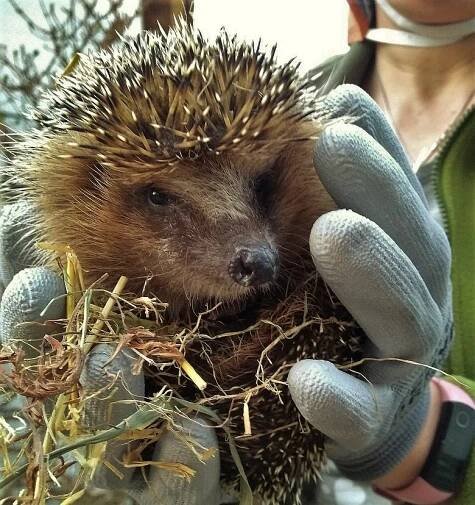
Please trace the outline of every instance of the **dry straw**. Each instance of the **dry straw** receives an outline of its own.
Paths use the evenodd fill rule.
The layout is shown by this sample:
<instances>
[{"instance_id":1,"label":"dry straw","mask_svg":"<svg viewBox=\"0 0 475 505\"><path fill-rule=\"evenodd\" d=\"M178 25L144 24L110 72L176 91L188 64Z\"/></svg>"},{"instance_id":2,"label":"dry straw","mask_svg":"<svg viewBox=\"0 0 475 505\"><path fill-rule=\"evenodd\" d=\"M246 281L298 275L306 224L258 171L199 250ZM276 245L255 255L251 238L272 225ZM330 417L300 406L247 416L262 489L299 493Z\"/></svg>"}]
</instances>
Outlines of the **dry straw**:
<instances>
[{"instance_id":1,"label":"dry straw","mask_svg":"<svg viewBox=\"0 0 475 505\"><path fill-rule=\"evenodd\" d=\"M19 393L27 399L22 416L27 424L21 435L14 432L5 420L1 420L0 429L5 435L0 446L5 462L0 487L21 482L23 503L44 504L53 493L60 491L63 505L82 501L103 460L109 440L141 441L140 448L156 442L174 417L199 413L218 428L224 481L233 490L240 489L241 504L252 504L251 486L267 503L276 498L276 489L281 498L301 488L304 477L286 476L289 470L283 463L280 469L265 468L276 479L269 481L263 469L262 477L256 476L254 465L266 465L265 447L272 447L271 456L286 444L300 444L294 437L305 437L309 451L303 455L309 461L294 471L317 475L323 456L322 441L319 432L312 433L295 409L289 410L290 400L285 382L289 367L303 355L349 363L358 346L358 330L344 311L340 320L334 304L329 317L323 318L319 312L321 308L314 278L252 324L227 332L210 316L220 307L212 307L190 324L167 320L167 305L156 298L136 297L127 293L127 278L121 277L111 292L102 289L103 277L90 286L85 286L80 265L73 251L66 247L54 247L60 256L67 292L67 318L57 323L57 333L46 335L37 357L27 359L21 348L3 348L0 361L10 366L10 371L1 373L0 382L6 393ZM137 402L137 411L112 428L93 432L84 429L83 419L86 400L79 381L86 354L100 341L116 345L114 356L126 348L138 356L132 373L145 373L150 382L154 382L157 393L146 402ZM187 478L193 478L193 470L178 464L143 461L137 449L125 455L120 468L117 463L104 462L110 471L121 477L126 468L140 468L152 464ZM79 464L74 479L65 487L66 474L72 463L66 454L74 454ZM204 460L211 455L199 447L194 450ZM17 446L17 459L10 457ZM108 394L112 394L114 385L112 380ZM323 298L329 299L324 289ZM290 478L291 485L283 484Z\"/></svg>"}]
</instances>

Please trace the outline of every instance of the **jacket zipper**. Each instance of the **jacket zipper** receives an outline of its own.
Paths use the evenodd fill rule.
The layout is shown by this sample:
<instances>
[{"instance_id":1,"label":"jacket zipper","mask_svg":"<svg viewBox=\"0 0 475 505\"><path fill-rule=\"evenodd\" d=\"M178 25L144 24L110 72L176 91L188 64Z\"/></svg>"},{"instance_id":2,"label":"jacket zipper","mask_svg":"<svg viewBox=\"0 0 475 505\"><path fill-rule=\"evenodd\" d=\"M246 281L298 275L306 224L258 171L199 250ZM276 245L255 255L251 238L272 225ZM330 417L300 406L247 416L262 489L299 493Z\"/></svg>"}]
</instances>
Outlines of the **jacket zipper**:
<instances>
[{"instance_id":1,"label":"jacket zipper","mask_svg":"<svg viewBox=\"0 0 475 505\"><path fill-rule=\"evenodd\" d=\"M469 108L462 113L457 120L453 122L453 123L443 135L435 151L434 158L434 166L431 177L431 183L440 212L443 227L450 239L450 234L447 211L446 205L442 196L439 182L440 180L440 173L442 169L442 162L453 140L464 123L467 119L475 110L475 104L472 104Z\"/></svg>"}]
</instances>

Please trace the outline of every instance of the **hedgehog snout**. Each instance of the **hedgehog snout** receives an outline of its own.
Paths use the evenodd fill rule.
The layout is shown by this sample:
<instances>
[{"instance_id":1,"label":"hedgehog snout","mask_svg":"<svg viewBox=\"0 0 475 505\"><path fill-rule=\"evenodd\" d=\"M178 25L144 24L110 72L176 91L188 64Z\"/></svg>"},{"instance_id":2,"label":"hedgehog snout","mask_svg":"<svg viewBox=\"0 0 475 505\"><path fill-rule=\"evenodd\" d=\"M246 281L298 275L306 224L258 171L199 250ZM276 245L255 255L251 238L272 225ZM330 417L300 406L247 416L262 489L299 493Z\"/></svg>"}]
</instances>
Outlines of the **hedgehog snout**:
<instances>
[{"instance_id":1,"label":"hedgehog snout","mask_svg":"<svg viewBox=\"0 0 475 505\"><path fill-rule=\"evenodd\" d=\"M275 281L277 277L279 266L279 258L278 253L269 243L259 243L257 244L251 244L236 248L235 252L232 259L229 264L228 271L232 279L239 284L246 287L258 287Z\"/></svg>"}]
</instances>

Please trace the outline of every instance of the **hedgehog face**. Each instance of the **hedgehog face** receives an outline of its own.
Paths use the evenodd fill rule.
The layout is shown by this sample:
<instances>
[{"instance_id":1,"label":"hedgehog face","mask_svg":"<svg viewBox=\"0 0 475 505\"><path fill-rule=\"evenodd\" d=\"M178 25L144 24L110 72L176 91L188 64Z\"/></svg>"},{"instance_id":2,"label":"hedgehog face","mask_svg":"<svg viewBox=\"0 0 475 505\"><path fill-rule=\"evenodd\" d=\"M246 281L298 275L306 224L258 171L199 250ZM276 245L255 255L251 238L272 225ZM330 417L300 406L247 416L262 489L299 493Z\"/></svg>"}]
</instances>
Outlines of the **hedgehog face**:
<instances>
[{"instance_id":1,"label":"hedgehog face","mask_svg":"<svg viewBox=\"0 0 475 505\"><path fill-rule=\"evenodd\" d=\"M276 167L270 166L247 167L228 157L217 160L207 160L198 164L180 164L169 173L153 174L126 190L121 199L124 203L128 195L133 197L129 207L134 209L129 218L135 221L135 226L143 231L142 247L150 252L142 262L145 274L153 276L152 284L164 284L174 291L174 298L180 291L191 299L214 299L235 300L257 289L266 288L276 281L279 267L279 256L276 243L276 232L272 220L272 187L277 181Z\"/></svg>"}]
</instances>

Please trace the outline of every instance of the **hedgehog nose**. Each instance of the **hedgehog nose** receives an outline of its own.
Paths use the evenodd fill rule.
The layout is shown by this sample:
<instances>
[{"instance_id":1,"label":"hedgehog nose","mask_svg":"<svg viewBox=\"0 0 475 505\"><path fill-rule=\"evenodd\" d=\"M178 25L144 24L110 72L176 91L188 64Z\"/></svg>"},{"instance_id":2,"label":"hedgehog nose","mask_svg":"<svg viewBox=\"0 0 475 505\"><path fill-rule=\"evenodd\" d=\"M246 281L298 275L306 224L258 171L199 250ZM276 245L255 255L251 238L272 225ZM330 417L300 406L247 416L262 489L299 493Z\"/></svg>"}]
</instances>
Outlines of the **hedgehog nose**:
<instances>
[{"instance_id":1,"label":"hedgehog nose","mask_svg":"<svg viewBox=\"0 0 475 505\"><path fill-rule=\"evenodd\" d=\"M273 281L276 279L278 268L278 256L276 251L266 244L240 248L236 250L236 252L229 266L229 273L232 279L243 286L259 286Z\"/></svg>"}]
</instances>

